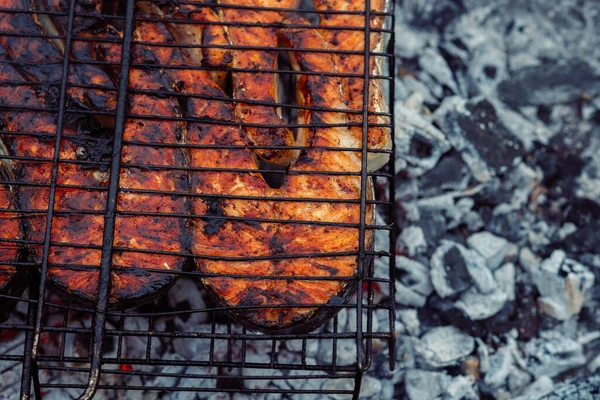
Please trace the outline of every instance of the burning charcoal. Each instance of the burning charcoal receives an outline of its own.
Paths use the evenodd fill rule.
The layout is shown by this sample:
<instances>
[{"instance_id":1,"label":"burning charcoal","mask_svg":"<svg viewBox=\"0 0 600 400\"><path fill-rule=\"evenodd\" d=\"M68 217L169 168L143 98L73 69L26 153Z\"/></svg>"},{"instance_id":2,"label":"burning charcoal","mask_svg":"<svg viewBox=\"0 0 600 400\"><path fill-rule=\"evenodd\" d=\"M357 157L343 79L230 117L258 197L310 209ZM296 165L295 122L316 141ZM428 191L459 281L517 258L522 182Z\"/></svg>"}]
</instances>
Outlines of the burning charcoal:
<instances>
[{"instance_id":1,"label":"burning charcoal","mask_svg":"<svg viewBox=\"0 0 600 400\"><path fill-rule=\"evenodd\" d=\"M429 275L429 269L424 265L418 262L402 256L396 256L396 267L399 271L398 276L399 280L396 283L396 302L403 305L421 307L424 305L427 298L433 291L432 284Z\"/></svg>"},{"instance_id":2,"label":"burning charcoal","mask_svg":"<svg viewBox=\"0 0 600 400\"><path fill-rule=\"evenodd\" d=\"M576 261L567 258L563 250L557 250L552 253L550 258L545 260L536 268L531 271L532 279L539 291L542 297L538 300L541 310L547 314L559 320L564 320L580 312L584 301L586 292L593 286L595 278L593 273L586 267Z\"/></svg>"},{"instance_id":3,"label":"burning charcoal","mask_svg":"<svg viewBox=\"0 0 600 400\"><path fill-rule=\"evenodd\" d=\"M397 162L403 160L407 162L410 168L414 169L416 174L420 174L435 167L441 155L450 149L450 145L447 140L444 134L434 127L431 122L419 113L417 108L409 101L404 104L399 102L395 103L396 149L396 158Z\"/></svg>"},{"instance_id":4,"label":"burning charcoal","mask_svg":"<svg viewBox=\"0 0 600 400\"><path fill-rule=\"evenodd\" d=\"M580 59L567 59L561 62L552 62L521 69L512 75L510 79L503 82L498 89L501 100L514 107L529 105L553 104L570 102L580 97L583 92L592 93L600 92L600 76L597 71L584 60Z\"/></svg>"},{"instance_id":5,"label":"burning charcoal","mask_svg":"<svg viewBox=\"0 0 600 400\"><path fill-rule=\"evenodd\" d=\"M427 249L427 245L423 231L421 227L417 226L408 226L402 230L399 239L401 244L411 258L412 257L424 253Z\"/></svg>"},{"instance_id":6,"label":"burning charcoal","mask_svg":"<svg viewBox=\"0 0 600 400\"><path fill-rule=\"evenodd\" d=\"M526 367L528 371L537 377L545 375L552 377L556 376L564 372L583 365L587 362L583 352L583 347L578 342L568 338L557 332L546 332L539 335L542 337L532 339L525 345L526 359L527 363Z\"/></svg>"},{"instance_id":7,"label":"burning charcoal","mask_svg":"<svg viewBox=\"0 0 600 400\"><path fill-rule=\"evenodd\" d=\"M479 253L485 260L488 266L492 271L499 267L510 252L515 252L513 245L503 238L484 231L471 235L467 240L467 242L471 248Z\"/></svg>"},{"instance_id":8,"label":"burning charcoal","mask_svg":"<svg viewBox=\"0 0 600 400\"><path fill-rule=\"evenodd\" d=\"M419 179L420 193L424 196L429 196L437 194L443 190L460 191L465 190L468 186L471 177L468 169L461 159L459 153L451 152L442 157L435 168L425 174Z\"/></svg>"},{"instance_id":9,"label":"burning charcoal","mask_svg":"<svg viewBox=\"0 0 600 400\"><path fill-rule=\"evenodd\" d=\"M434 119L448 138L454 149L461 153L463 160L471 170L475 178L481 182L487 182L494 176L496 171L502 172L508 168L516 158L523 156L525 152L523 143L506 128L498 118L495 109L489 101L482 99L473 100L468 102L458 97L447 97L434 114Z\"/></svg>"},{"instance_id":10,"label":"burning charcoal","mask_svg":"<svg viewBox=\"0 0 600 400\"><path fill-rule=\"evenodd\" d=\"M450 326L433 328L422 337L419 344L418 350L421 356L427 364L433 367L441 367L454 365L461 359L471 354L474 350L475 342L473 338L455 327Z\"/></svg>"},{"instance_id":11,"label":"burning charcoal","mask_svg":"<svg viewBox=\"0 0 600 400\"><path fill-rule=\"evenodd\" d=\"M473 284L478 288L480 292L485 294L493 291L497 285L491 272L486 265L484 259L474 251L468 250L463 246L457 243L447 241L443 241L441 246L436 250L431 259L431 280L437 294L442 298L454 295L467 289Z\"/></svg>"},{"instance_id":12,"label":"burning charcoal","mask_svg":"<svg viewBox=\"0 0 600 400\"><path fill-rule=\"evenodd\" d=\"M498 388L504 385L511 372L513 364L513 358L511 350L507 347L504 347L495 352L490 358L490 364L489 369L486 373L484 379L484 383L489 387L493 389Z\"/></svg>"},{"instance_id":13,"label":"burning charcoal","mask_svg":"<svg viewBox=\"0 0 600 400\"><path fill-rule=\"evenodd\" d=\"M482 294L476 287L472 287L463 293L459 300L455 302L455 307L464 313L470 320L474 321L485 320L497 314L504 306L507 300L507 295L499 287L490 293Z\"/></svg>"}]
</instances>

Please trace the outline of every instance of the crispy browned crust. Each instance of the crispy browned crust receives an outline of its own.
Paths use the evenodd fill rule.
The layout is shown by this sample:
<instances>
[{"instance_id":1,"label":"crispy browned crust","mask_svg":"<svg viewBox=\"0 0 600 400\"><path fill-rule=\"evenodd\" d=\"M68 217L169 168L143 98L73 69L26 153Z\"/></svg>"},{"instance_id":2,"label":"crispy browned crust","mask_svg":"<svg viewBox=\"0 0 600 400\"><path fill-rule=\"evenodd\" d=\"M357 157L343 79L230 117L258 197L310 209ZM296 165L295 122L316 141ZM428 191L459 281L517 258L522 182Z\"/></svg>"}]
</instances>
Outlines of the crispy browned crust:
<instances>
[{"instance_id":1,"label":"crispy browned crust","mask_svg":"<svg viewBox=\"0 0 600 400\"><path fill-rule=\"evenodd\" d=\"M365 52L365 33L361 30L337 30L321 29L322 34L332 50ZM320 24L325 27L337 27L341 26L365 28L365 15L337 13L320 13ZM316 9L320 11L337 11L364 12L366 8L365 0L313 0ZM357 77L349 77L345 79L348 87L348 97L346 102L350 111L363 111L364 89L364 79ZM365 66L365 59L363 55L338 54L335 58L339 73L356 74L364 74ZM391 149L392 141L390 128L373 126L368 129L368 148L374 150ZM387 112L381 79L369 79L369 112ZM389 159L389 154L381 153L370 153L368 158L369 170L377 170L386 164ZM383 35L379 32L373 32L370 36L370 52L379 52L383 51ZM381 65L383 61L382 57L370 56L369 75L381 75L383 71ZM384 12L386 8L386 0L371 0L370 7L372 12ZM368 119L369 124L390 124L389 118L378 115L370 115ZM371 28L382 28L385 19L381 16L372 16L371 21ZM348 121L362 124L363 118L362 114L348 114ZM356 126L351 129L354 135L362 141L362 126Z\"/></svg>"},{"instance_id":2,"label":"crispy browned crust","mask_svg":"<svg viewBox=\"0 0 600 400\"><path fill-rule=\"evenodd\" d=\"M235 109L236 115L243 123L267 125L263 127L244 126L244 132L254 146L292 146L294 142L293 132L282 119L280 109L275 105L278 101L278 77L276 73L260 72L232 72L233 96L238 102ZM227 28L231 44L235 46L260 47L277 47L277 29L273 27L260 27L236 26L235 23L261 23L274 25L282 21L285 16L282 12L272 11L241 9L222 7L219 11L220 20L228 23ZM269 51L242 49L233 51L233 68L238 69L246 69L258 71L270 71L278 69L277 51ZM292 9L298 6L299 1L289 0L282 1L274 0L219 0L219 4L244 6L286 8ZM287 166L296 155L296 151L284 149L256 149L255 153L264 160L271 163ZM249 104L244 101L257 101L272 105L263 105Z\"/></svg>"},{"instance_id":3,"label":"crispy browned crust","mask_svg":"<svg viewBox=\"0 0 600 400\"><path fill-rule=\"evenodd\" d=\"M223 47L229 45L229 40L224 26L214 23L220 20L211 7L204 6L205 0L187 1L177 6L170 4L159 5L151 2L138 1L137 6L143 13L152 14L161 18L176 19L182 21L166 23L166 25L176 41L182 44L200 46L182 49L192 64L215 68L208 71L214 81L218 83L221 88L226 89L228 70L232 62L232 50ZM186 24L185 21L193 21L193 24Z\"/></svg>"}]
</instances>

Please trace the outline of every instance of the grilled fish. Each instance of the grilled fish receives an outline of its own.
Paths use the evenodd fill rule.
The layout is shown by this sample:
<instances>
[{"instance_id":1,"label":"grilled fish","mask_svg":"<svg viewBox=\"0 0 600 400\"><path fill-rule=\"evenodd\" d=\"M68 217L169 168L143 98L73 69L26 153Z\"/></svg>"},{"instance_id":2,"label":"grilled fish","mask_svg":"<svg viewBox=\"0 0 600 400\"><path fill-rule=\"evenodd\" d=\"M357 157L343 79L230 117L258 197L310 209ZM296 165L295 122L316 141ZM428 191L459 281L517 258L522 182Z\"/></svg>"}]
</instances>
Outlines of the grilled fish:
<instances>
[{"instance_id":1,"label":"grilled fish","mask_svg":"<svg viewBox=\"0 0 600 400\"><path fill-rule=\"evenodd\" d=\"M50 40L40 36L54 36L64 34L64 27L53 23L47 14L34 14L29 13L0 13L0 31L6 32L0 38L0 42L6 50L10 59L19 65L19 71L32 81L55 86L53 91L58 92L57 87L60 83L65 45L63 39L55 38ZM94 115L97 121L108 127L112 127L115 117L104 115L115 111L116 93L114 85L106 73L97 66L83 63L72 63L69 67L68 79L69 83L67 105L70 111L68 118L76 118L74 111L81 110L90 115L90 111L103 112ZM34 5L30 0L0 0L0 6L11 9L28 11L35 5L39 10L66 11L60 8L59 0L51 0L49 4L39 5L43 0L36 0ZM78 61L91 61L94 45L93 41L83 41L73 40L71 58ZM91 36L89 24L81 23L78 18L74 35ZM99 87L91 89L81 87L85 85L93 85ZM66 23L65 18L60 18L58 22ZM60 31L55 26L61 26Z\"/></svg>"},{"instance_id":2,"label":"grilled fish","mask_svg":"<svg viewBox=\"0 0 600 400\"><path fill-rule=\"evenodd\" d=\"M175 7L171 5L159 5L155 3L143 1L137 1L138 8L147 14L154 14L158 17L163 18L180 20L182 22L171 22L165 23L177 43L200 47L190 47L183 50L192 64L210 67L209 73L222 89L226 89L228 70L232 61L232 55L231 50L226 48L229 42L225 29L222 25L214 24L219 18L212 8L205 6L205 0L187 1ZM195 24L187 24L183 22L195 21Z\"/></svg>"},{"instance_id":3,"label":"grilled fish","mask_svg":"<svg viewBox=\"0 0 600 400\"><path fill-rule=\"evenodd\" d=\"M253 154L247 147L249 142L240 128L231 122L236 121L234 109L224 94L205 72L183 69L169 70L173 86L183 94L188 117L186 134L190 160L192 252L204 286L219 305L226 307L241 307L229 314L252 329L285 333L311 330L324 322L338 310L334 307L318 308L314 305L337 304L353 292L353 280L357 273L357 256L351 254L358 250L359 232L357 227L336 227L326 224L358 224L360 220L360 177L354 175L361 170L360 152L332 151L323 147L361 147L345 126L320 128L312 134L313 147L300 156L280 189L271 189L257 169ZM301 104L318 107L340 107L341 113L314 112L301 116L300 123L343 125L346 121L344 83L338 78L315 75L303 75L298 81L298 89L302 94ZM315 53L293 52L297 68L315 72L336 72L333 57ZM326 44L316 30L286 30L284 39L294 48L323 48ZM154 51L161 64L186 65L185 57L178 49L161 47ZM173 39L162 24L149 24L142 29L148 40L164 43ZM373 223L373 206L368 204L366 223ZM373 200L372 183L368 177L366 197ZM366 233L365 247L371 244L371 233ZM324 279L316 281L305 278L314 276ZM332 257L330 253L342 253Z\"/></svg>"},{"instance_id":4,"label":"grilled fish","mask_svg":"<svg viewBox=\"0 0 600 400\"><path fill-rule=\"evenodd\" d=\"M187 175L179 168L184 166L185 155L181 149L168 147L181 144L183 134L180 122L151 119L157 115L176 118L181 117L176 99L159 95L136 93L129 97L129 111L131 116L125 121L122 161L120 176L120 192L117 199L117 215L114 238L114 246L109 297L109 305L116 308L139 304L164 293L177 279L176 273L184 269L185 258L176 254L189 252L189 233L181 216L189 212L186 201L180 195L187 190ZM57 268L51 271L51 282L87 302L93 301L98 283L98 271L86 272ZM170 86L164 74L156 68L132 68L129 77L130 90L141 91L163 91ZM157 64L153 54L143 45L135 45L132 58L135 63ZM86 263L99 266L101 253L99 249L87 254ZM105 52L105 61L118 62L118 52ZM103 230L103 218L96 225ZM85 238L85 242L95 242L94 238ZM158 213L174 214L174 216L163 216Z\"/></svg>"},{"instance_id":5,"label":"grilled fish","mask_svg":"<svg viewBox=\"0 0 600 400\"><path fill-rule=\"evenodd\" d=\"M179 150L165 149L159 146L181 142L181 133L177 123L149 120L145 116L180 116L176 100L162 96L135 94L130 97L129 111L141 117L127 119L124 136L123 165L120 176L121 189L117 201L118 217L116 223L109 303L110 307L125 307L153 298L166 290L177 278L170 272L183 270L183 257L167 254L184 252L189 239L184 220L178 217L160 217L150 214L158 212L185 214L187 210L185 200L170 194L175 192L184 193L187 188L187 176L175 168L183 164L184 156ZM106 204L107 169L112 151L112 136L105 131L98 135L67 126L63 127L54 216L52 221L48 279L60 292L88 303L93 302L96 296ZM56 96L49 86L36 83L34 76L22 71L14 71L8 80L23 82L10 99L11 105L24 109L4 113L7 131L2 136L9 142L12 155L35 158L15 161L16 180L22 182L18 195L23 209L37 211L26 219L25 238L32 243L30 248L34 262L40 263L48 207L50 175L57 125L55 110ZM130 90L159 90L169 85L158 70L133 69L130 78ZM134 62L157 63L143 46L135 46ZM113 44L102 56L118 64L120 52ZM153 188L166 194L145 194L139 192ZM41 63L42 54L38 59L31 57L32 63ZM11 47L12 55L19 54ZM160 256L150 252L164 252ZM148 273L147 269L159 269Z\"/></svg>"},{"instance_id":6,"label":"grilled fish","mask_svg":"<svg viewBox=\"0 0 600 400\"><path fill-rule=\"evenodd\" d=\"M28 268L15 265L19 260L21 245L16 240L22 239L21 225L19 215L15 209L16 200L13 191L10 186L2 183L3 180L13 180L12 172L10 168L10 161L6 159L2 159L2 155L8 155L8 151L0 139L0 323L6 320L16 302L9 298L1 296L20 296L27 284L27 278L29 274ZM4 79L4 67L0 67L0 80ZM4 124L0 119L0 125Z\"/></svg>"},{"instance_id":7,"label":"grilled fish","mask_svg":"<svg viewBox=\"0 0 600 400\"><path fill-rule=\"evenodd\" d=\"M279 11L253 10L245 8L238 8L234 6L270 7L294 10L299 4L299 0L219 0L218 3L224 6L219 9L219 15L222 21L226 23L231 45L242 47L233 51L233 69L252 70L252 72L232 72L233 97L238 101L235 110L236 115L244 124L243 129L251 144L257 146L271 146L282 147L295 145L293 131L285 125L281 115L281 109L276 105L279 101L279 83L278 74L267 72L278 69L277 51L268 51L269 47L277 48L277 29L274 25L280 23L285 17L284 13ZM297 156L297 152L289 149L259 148L255 152L261 159L269 163L287 166ZM261 23L269 25L269 27L235 25L240 23L253 24ZM264 47L268 50L251 49ZM258 101L263 104L251 104Z\"/></svg>"},{"instance_id":8,"label":"grilled fish","mask_svg":"<svg viewBox=\"0 0 600 400\"><path fill-rule=\"evenodd\" d=\"M365 0L313 0L316 10L321 11L320 18L321 31L332 50L365 52L365 16L358 14L336 13L326 13L330 11L363 12L367 9ZM348 110L362 112L348 114L348 121L362 125L351 128L352 133L362 141L363 118L362 113L365 87L364 78L354 77L349 77L345 79L348 87L348 96L346 102ZM372 114L387 112L381 79L369 79L368 120L370 125L389 125L391 120L386 116ZM345 74L364 74L365 68L365 58L363 54L345 54L337 53L335 57L339 72ZM370 126L367 135L368 150L390 150L392 146L391 130L383 126ZM368 168L372 171L379 169L389 161L389 154L384 152L376 153L371 152L368 156ZM371 52L382 52L384 43L382 32L372 32L369 39ZM370 75L382 75L382 57L370 56L368 71ZM380 13L386 11L386 0L371 0L370 5L371 11ZM371 16L370 25L372 29L382 28L385 21L384 17L380 15ZM341 27L362 28L354 30L327 29L327 27Z\"/></svg>"}]
</instances>

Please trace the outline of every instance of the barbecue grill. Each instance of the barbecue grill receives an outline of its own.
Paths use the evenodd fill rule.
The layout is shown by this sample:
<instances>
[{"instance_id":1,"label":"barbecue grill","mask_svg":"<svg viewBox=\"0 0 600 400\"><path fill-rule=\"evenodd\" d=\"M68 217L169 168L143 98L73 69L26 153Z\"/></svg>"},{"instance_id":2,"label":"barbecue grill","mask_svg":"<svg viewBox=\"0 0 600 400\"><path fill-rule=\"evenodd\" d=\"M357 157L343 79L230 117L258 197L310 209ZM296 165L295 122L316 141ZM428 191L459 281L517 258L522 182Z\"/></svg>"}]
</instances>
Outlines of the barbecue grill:
<instances>
[{"instance_id":1,"label":"barbecue grill","mask_svg":"<svg viewBox=\"0 0 600 400\"><path fill-rule=\"evenodd\" d=\"M366 167L368 118L368 96L364 94L363 137L362 150L362 194L359 203L364 216L367 204L374 204L381 216L375 225L368 225L363 216L359 225L361 242L356 256L359 262L355 296L343 304L318 304L313 307L333 307L346 310L344 322L336 315L327 325L309 333L280 334L253 332L222 315L223 307L209 303L196 307L193 301L178 303L172 300L173 292L139 307L115 311L108 307L110 271L118 266L112 265L113 243L119 186L119 171L126 166L122 161L124 123L130 115L125 103L131 91L128 80L130 68L137 67L170 69L178 66L137 64L128 57L135 42L133 34L137 22L158 20L136 14L135 0L128 0L106 13L105 18L123 32L123 40L112 40L122 46L122 55L118 66L121 78L118 83L112 158L106 166L109 176L103 240L97 300L93 306L79 304L55 296L45 280L50 266L48 254L52 240L50 226L44 232L42 264L24 258L15 265L33 272L23 296L0 294L0 298L18 303L9 319L0 326L0 374L20 374L20 399L39 398L61 391L80 398L130 396L145 390L160 395L186 394L193 398L219 393L226 398L248 393L265 399L269 393L294 398L359 397L363 375L369 368L375 351L389 357L389 369L394 369L395 350L394 263L396 233L394 226L394 150L378 150L392 155L387 166L379 172L369 172ZM50 191L50 206L44 213L49 221L58 214L54 208L60 162L93 163L85 160L59 160L60 143L66 136L62 128L75 115L81 116L85 111L70 108L66 101L68 88L94 88L93 84L72 84L67 79L70 64L81 62L65 57L61 62L50 67L62 70L60 81L46 83L57 88L56 104L46 109L57 116L57 132L53 140L55 151L51 160L4 155L2 159L45 163L51 171L51 182L34 184L9 178L4 181L15 188L28 185L48 187ZM367 9L356 13L370 20L375 15L386 19L383 28L323 27L327 29L365 30L365 41L371 31L383 32L387 38L384 52L371 52L365 44L365 72L339 75L382 80L389 95L388 104L393 104L394 80L393 2L385 13L373 13L367 0ZM79 37L74 34L74 26L88 15L76 13L75 0L70 0L67 14L52 11L0 9L0 13L33 14L65 17L68 22L64 38L67 52L76 41L111 41L107 39ZM188 270L168 273L180 275L180 284L193 291L200 272ZM382 57L387 73L371 76L368 66L372 57ZM367 248L363 239L371 229L386 247ZM366 179L370 176L375 180L377 195L375 201L367 198ZM0 105L0 111L36 111L35 107ZM286 112L307 108L287 100L278 105ZM286 172L270 166L261 166L263 175L277 176ZM296 12L314 20L316 11L304 5ZM311 350L316 347L331 350L315 362ZM311 74L282 68L276 71L284 79L295 74ZM353 353L352 362L340 361L340 352ZM41 136L39 132L22 131L10 135ZM284 382L309 380L314 384L303 386ZM18 210L21 215L40 214L39 210ZM374 263L385 266L385 273L375 273ZM27 240L0 239L4 242L27 244ZM0 32L3 36L19 36L17 32ZM319 278L297 276L292 279L314 280ZM185 324L176 326L171 322L177 318ZM16 87L23 82L2 82ZM294 201L316 201L320 199L290 199ZM203 296L200 289L189 296ZM374 331L374 320L388 322L378 323ZM166 42L163 46L182 46ZM178 254L192 259L193 254ZM40 35L51 40L57 36ZM4 208L0 213L15 212ZM285 53L288 48L274 49ZM303 127L292 122L290 127ZM273 220L283 224L291 221ZM204 7L219 7L216 3Z\"/></svg>"}]
</instances>

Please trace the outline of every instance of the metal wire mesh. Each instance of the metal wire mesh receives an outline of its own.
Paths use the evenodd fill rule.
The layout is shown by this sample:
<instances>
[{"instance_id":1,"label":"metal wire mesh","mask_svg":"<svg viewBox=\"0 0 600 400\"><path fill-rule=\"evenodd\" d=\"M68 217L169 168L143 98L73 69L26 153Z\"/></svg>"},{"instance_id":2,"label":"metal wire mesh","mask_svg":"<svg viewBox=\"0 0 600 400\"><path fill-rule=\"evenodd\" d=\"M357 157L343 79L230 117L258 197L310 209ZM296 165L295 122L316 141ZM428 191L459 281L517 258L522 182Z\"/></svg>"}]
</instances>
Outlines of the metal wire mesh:
<instances>
[{"instance_id":1,"label":"metal wire mesh","mask_svg":"<svg viewBox=\"0 0 600 400\"><path fill-rule=\"evenodd\" d=\"M10 145L0 158L4 163L33 163L47 167L47 180L29 181L4 173L2 185L14 194L31 187L39 196L47 196L47 209L4 207L0 213L10 217L44 216L43 236L2 238L1 246L18 245L22 254L18 261L1 263L27 273L25 294L0 292L3 307L17 306L8 320L0 325L0 340L17 337L23 338L12 347L0 347L3 370L21 369L20 398L40 397L52 390L66 389L71 395L86 399L109 391L127 393L143 391L193 393L238 393L322 396L326 394L358 397L362 375L370 367L374 340L388 344L390 368L394 368L394 264L395 234L394 227L394 150L368 150L366 132L377 125L394 131L391 124L374 124L369 121L371 114L393 119L392 113L368 111L369 97L365 92L362 111L300 105L291 101L275 105L284 110L352 113L362 116L362 122L341 125L362 127L362 148L322 148L326 151L360 152L363 166L359 172L287 171L267 166L257 170L222 167L217 170L238 173L340 175L361 177L361 199L300 198L281 196L276 201L357 204L362 208L359 224L238 217L243 222L357 228L360 232L357 252L333 253L324 256L356 256L360 271L355 277L339 278L356 282L356 296L343 304L309 304L315 308L347 308L355 323L341 323L336 315L327 327L308 333L262 333L250 331L223 315L222 311L261 308L256 306L224 306L212 304L197 309L189 304L175 308L162 297L142 306L116 311L109 307L110 273L127 267L114 263L114 254L128 250L115 244L115 225L118 217L143 215L158 218L191 218L230 221L237 217L188 213L120 211L117 206L119 196L125 193L208 198L212 195L151 188L123 188L119 181L122 171L136 167L152 171L208 171L212 168L124 162L123 152L130 146L158 148L202 149L212 147L202 144L145 142L124 139L126 121L195 121L191 116L137 114L128 109L128 98L137 94L160 97L176 96L169 88L133 89L129 78L131 70L220 70L215 67L136 62L131 56L135 46L150 45L154 48L216 48L212 46L136 41L134 32L139 23L182 23L180 19L150 17L136 10L135 0L124 2L102 17L122 30L122 37L81 36L74 32L91 16L77 8L76 0L70 0L66 12L30 8L27 1L2 2L0 17L37 18L64 18L64 34L34 34L16 29L0 31L2 39L24 38L28 43L64 41L64 54L71 54L78 44L91 42L115 46L122 53L118 61L64 57L59 60L16 61L4 53L0 60L0 68L14 68L20 74L4 79L0 84L16 93L22 87L49 92L54 100L42 107L4 98L0 104L2 118L19 114L31 117L30 129L9 129L5 124L0 135L4 142L28 139L45 140L52 150L47 157L14 154ZM320 13L359 15L370 21L374 16L387 20L382 28L343 26L318 26L325 30L362 31L366 41L374 31L390 38L386 50L374 53L367 44L364 51L345 52L364 57L365 70L354 74L296 71L283 68L260 71L227 67L228 72L277 73L282 76L323 75L384 81L392 102L394 77L389 74L373 75L368 65L371 58L379 58L394 72L393 11L373 12L368 1L363 12L324 11ZM78 139L77 134L66 128L73 120L107 117L114 121L110 145L91 134L87 139L109 146L102 159L61 158L65 144ZM47 283L50 268L99 271L95 304L83 305L55 295ZM51 221L66 215L100 215L104 220L101 244L66 244L56 240ZM105 205L97 210L64 210L55 206L68 189L104 193ZM100 265L50 263L51 248L64 246L101 251ZM116 94L114 110L80 108L69 102L69 93L76 89L101 91ZM64 184L61 167L69 165L100 170L107 174L104 186ZM119 75L112 86L74 79L73 65L93 65ZM144 268L139 274L167 274L188 282L212 275L185 267L181 272ZM367 171L367 154L376 152L392 154L386 168L378 173ZM307 354L315 343L331 343L331 358L314 364ZM222 45L222 49L331 53L330 49L300 49ZM147 248L135 250L140 253L208 259L221 257ZM287 389L267 382L306 380L318 382L309 389ZM386 238L388 248L371 250L364 243L369 231ZM54 116L55 132L40 130L35 118L41 114ZM174 318L188 319L196 317L204 322L182 330L168 324ZM289 149L289 146L215 145L219 149ZM258 257L254 260L323 257L323 253L295 255L286 254ZM179 1L179 5L216 8L256 9L239 6ZM195 119L203 124L266 127L237 121ZM370 225L365 217L367 207L376 207L385 219ZM381 259L390 265L388 275L374 275L373 259ZM352 363L338 363L338 353L354 347L356 356ZM374 178L380 195L375 200L367 197L367 181ZM187 93L186 97L233 103L234 99ZM212 21L215 26L269 26L258 23ZM28 68L42 68L45 78L33 81L23 78L32 75ZM225 197L253 201L274 201L270 198L244 195ZM285 347L294 347L301 355L299 359L285 359ZM318 15L314 9L302 8L292 12L309 17ZM319 128L319 124L290 123L289 128ZM373 332L373 320L387 318L388 323ZM332 279L309 276L282 277L311 281ZM348 385L322 386L327 381L348 381ZM376 296L377 288L386 285L388 296ZM40 248L38 260L28 254L33 246ZM183 358L180 349L201 349ZM248 104L274 106L264 102L247 100ZM293 14L289 10L266 8L266 10ZM283 279L271 276L255 276L259 279ZM287 27L309 28L288 23ZM244 278L231 273L230 278ZM302 151L302 146L290 147Z\"/></svg>"}]
</instances>

